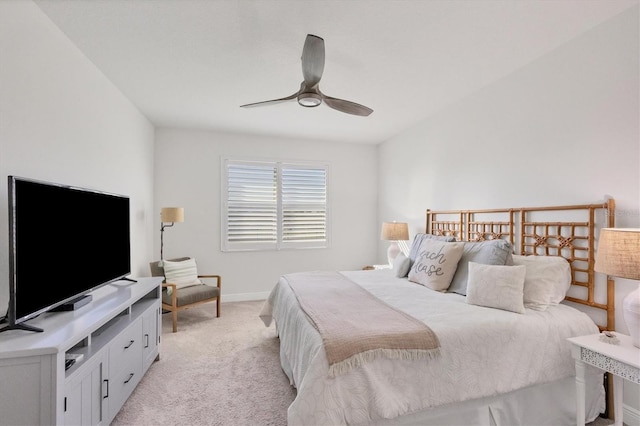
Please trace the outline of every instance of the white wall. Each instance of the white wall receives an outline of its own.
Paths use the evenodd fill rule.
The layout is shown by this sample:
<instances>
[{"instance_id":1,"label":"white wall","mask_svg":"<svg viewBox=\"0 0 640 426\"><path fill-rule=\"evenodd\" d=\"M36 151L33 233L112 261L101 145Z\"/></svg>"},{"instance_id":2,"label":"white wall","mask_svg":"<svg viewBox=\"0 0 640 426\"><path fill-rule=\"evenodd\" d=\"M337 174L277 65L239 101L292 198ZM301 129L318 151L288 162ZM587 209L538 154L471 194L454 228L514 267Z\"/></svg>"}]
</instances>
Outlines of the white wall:
<instances>
[{"instance_id":1,"label":"white wall","mask_svg":"<svg viewBox=\"0 0 640 426\"><path fill-rule=\"evenodd\" d=\"M0 180L0 299L0 316L6 311L8 296L7 192L6 175L14 175L87 187L131 196L132 266L134 275L141 275L148 270L146 263L152 255L153 233L152 203L153 189L153 126L31 1L10 1L0 1ZM65 271L43 271L43 285L63 285ZM43 220L46 220L46 210L57 206L43 205ZM96 259L97 265L110 259Z\"/></svg>"},{"instance_id":2,"label":"white wall","mask_svg":"<svg viewBox=\"0 0 640 426\"><path fill-rule=\"evenodd\" d=\"M375 260L379 230L376 218L377 197L376 146L347 144L242 135L179 129L157 129L156 134L155 179L156 243L155 257L159 259L159 214L161 207L180 206L185 208L185 221L164 231L164 258L191 256L197 260L199 271L220 274L223 278L223 301L264 298L276 283L279 276L285 273L308 270L336 270L359 269ZM331 248L323 249L241 252L221 252L220 225L221 157L258 158L283 160L322 161L330 164L329 191L331 214L332 241Z\"/></svg>"},{"instance_id":3,"label":"white wall","mask_svg":"<svg viewBox=\"0 0 640 426\"><path fill-rule=\"evenodd\" d=\"M616 224L620 227L636 227L640 225L640 175L638 6L569 42L516 72L464 99L379 146L379 220L409 221L412 234L425 229L424 209L451 209L582 204L602 200L607 193L617 200ZM616 322L618 331L627 332L622 315L621 299L638 285L634 281L616 280ZM628 386L627 404L639 409L637 387ZM383 261L386 245L379 244L378 260Z\"/></svg>"}]
</instances>

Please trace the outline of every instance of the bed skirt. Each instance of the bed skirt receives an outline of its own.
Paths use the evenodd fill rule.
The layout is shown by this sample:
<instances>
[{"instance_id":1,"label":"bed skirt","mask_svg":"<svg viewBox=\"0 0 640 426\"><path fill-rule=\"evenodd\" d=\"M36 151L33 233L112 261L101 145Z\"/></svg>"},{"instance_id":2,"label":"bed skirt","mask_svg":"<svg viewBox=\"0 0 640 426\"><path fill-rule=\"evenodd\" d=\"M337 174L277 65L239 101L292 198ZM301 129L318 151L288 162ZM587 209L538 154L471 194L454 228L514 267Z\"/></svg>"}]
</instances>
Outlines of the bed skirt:
<instances>
[{"instance_id":1,"label":"bed skirt","mask_svg":"<svg viewBox=\"0 0 640 426\"><path fill-rule=\"evenodd\" d=\"M427 411L408 414L394 419L375 421L375 425L397 426L412 425L483 425L512 426L516 425L539 426L556 426L563 425L572 426L576 424L576 391L575 378L571 377L545 384L525 388L503 395L441 406ZM590 376L587 387L585 418L588 423L594 420L605 410L605 393L602 384L603 375L597 372Z\"/></svg>"}]
</instances>

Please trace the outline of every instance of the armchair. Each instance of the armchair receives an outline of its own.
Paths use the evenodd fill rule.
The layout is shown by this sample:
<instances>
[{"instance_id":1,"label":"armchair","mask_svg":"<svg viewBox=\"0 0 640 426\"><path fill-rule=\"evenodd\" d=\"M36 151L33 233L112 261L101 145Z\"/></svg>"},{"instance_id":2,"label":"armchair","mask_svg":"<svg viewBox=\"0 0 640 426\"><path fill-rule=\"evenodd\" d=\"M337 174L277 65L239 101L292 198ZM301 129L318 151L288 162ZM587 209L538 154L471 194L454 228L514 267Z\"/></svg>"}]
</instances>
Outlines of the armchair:
<instances>
[{"instance_id":1,"label":"armchair","mask_svg":"<svg viewBox=\"0 0 640 426\"><path fill-rule=\"evenodd\" d=\"M186 286L181 286L171 282L164 282L162 296L162 308L172 313L173 333L177 332L177 316L178 312L201 304L216 301L216 316L220 318L221 292L221 276L217 275L197 275L197 279L216 279L216 287L202 283ZM158 261L150 262L150 270L152 276L161 276L165 277L164 267ZM170 262L181 262L189 260L189 256L184 258L171 259Z\"/></svg>"}]
</instances>

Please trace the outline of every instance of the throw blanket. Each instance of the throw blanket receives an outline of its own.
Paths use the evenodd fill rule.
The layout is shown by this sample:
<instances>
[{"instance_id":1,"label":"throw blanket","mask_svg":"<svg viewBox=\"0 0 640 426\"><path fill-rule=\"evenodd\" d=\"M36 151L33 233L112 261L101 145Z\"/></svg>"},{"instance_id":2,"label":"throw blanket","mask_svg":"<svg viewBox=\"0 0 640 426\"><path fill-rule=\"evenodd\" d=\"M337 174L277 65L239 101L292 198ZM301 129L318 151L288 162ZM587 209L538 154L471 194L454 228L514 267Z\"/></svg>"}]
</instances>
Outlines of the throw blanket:
<instances>
[{"instance_id":1,"label":"throw blanket","mask_svg":"<svg viewBox=\"0 0 640 426\"><path fill-rule=\"evenodd\" d=\"M300 305L321 336L329 364L329 375L333 377L380 357L395 359L418 360L431 358L439 353L439 340L433 331L424 323L405 313L390 306L338 272L309 272L284 275Z\"/></svg>"}]
</instances>

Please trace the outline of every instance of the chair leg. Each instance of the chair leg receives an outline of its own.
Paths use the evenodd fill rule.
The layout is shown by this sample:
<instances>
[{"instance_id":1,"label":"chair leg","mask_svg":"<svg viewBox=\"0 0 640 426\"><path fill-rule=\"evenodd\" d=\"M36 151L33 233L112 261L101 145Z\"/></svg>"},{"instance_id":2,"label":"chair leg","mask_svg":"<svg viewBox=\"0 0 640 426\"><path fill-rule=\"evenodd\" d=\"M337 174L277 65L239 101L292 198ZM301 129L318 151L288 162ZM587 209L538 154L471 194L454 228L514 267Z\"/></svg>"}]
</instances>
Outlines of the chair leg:
<instances>
[{"instance_id":1,"label":"chair leg","mask_svg":"<svg viewBox=\"0 0 640 426\"><path fill-rule=\"evenodd\" d=\"M172 311L173 333L177 332L177 317L178 313L177 310L173 310L175 311Z\"/></svg>"},{"instance_id":2,"label":"chair leg","mask_svg":"<svg viewBox=\"0 0 640 426\"><path fill-rule=\"evenodd\" d=\"M216 311L217 317L220 317L220 312L221 302L220 297L218 297L216 303L216 307L217 305Z\"/></svg>"}]
</instances>

